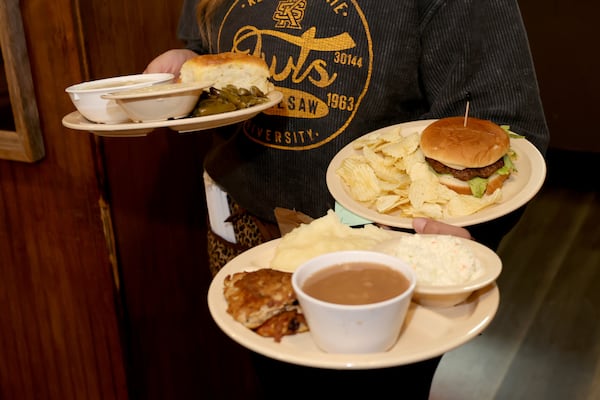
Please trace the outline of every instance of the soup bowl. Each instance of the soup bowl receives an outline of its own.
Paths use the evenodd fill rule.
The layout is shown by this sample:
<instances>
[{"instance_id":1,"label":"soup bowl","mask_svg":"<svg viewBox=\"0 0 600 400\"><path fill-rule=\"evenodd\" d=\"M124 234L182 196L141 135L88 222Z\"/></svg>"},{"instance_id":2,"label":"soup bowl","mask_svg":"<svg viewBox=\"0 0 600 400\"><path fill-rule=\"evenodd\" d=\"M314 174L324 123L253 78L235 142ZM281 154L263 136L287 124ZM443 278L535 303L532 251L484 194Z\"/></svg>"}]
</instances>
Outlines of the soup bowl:
<instances>
[{"instance_id":1,"label":"soup bowl","mask_svg":"<svg viewBox=\"0 0 600 400\"><path fill-rule=\"evenodd\" d=\"M299 266L292 274L292 285L307 322L312 339L319 348L328 353L373 353L387 351L396 343L400 334L416 284L416 275L410 266L398 258L378 252L357 250L347 250L324 254L311 259Z\"/></svg>"},{"instance_id":2,"label":"soup bowl","mask_svg":"<svg viewBox=\"0 0 600 400\"><path fill-rule=\"evenodd\" d=\"M177 82L133 89L103 95L102 98L114 100L120 105L132 121L137 122L154 122L181 118L189 116L207 85L202 83L185 83Z\"/></svg>"},{"instance_id":3,"label":"soup bowl","mask_svg":"<svg viewBox=\"0 0 600 400\"><path fill-rule=\"evenodd\" d=\"M98 123L111 124L126 122L130 120L129 116L115 100L103 98L103 95L131 89L172 82L174 79L174 75L169 73L157 73L153 74L138 74L115 77L83 82L70 86L65 89L76 108L84 117L90 121Z\"/></svg>"}]
</instances>

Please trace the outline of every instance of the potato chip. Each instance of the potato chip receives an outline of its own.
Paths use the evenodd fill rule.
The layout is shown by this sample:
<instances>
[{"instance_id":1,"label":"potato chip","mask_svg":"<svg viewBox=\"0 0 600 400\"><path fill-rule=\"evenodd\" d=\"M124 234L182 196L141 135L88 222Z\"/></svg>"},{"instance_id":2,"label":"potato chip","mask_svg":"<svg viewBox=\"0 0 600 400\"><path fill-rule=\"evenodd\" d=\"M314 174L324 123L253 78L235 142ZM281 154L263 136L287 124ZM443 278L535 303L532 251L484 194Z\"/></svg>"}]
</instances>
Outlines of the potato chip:
<instances>
[{"instance_id":1,"label":"potato chip","mask_svg":"<svg viewBox=\"0 0 600 400\"><path fill-rule=\"evenodd\" d=\"M396 179L394 183L396 183L396 189L392 190L396 193L398 189L404 190L407 190L412 182L408 174L403 173L399 175Z\"/></svg>"},{"instance_id":2,"label":"potato chip","mask_svg":"<svg viewBox=\"0 0 600 400\"><path fill-rule=\"evenodd\" d=\"M395 159L399 159L405 157L410 154L417 150L419 144L418 135L412 135L407 137L401 136L396 141L385 143L381 148L382 153Z\"/></svg>"},{"instance_id":3,"label":"potato chip","mask_svg":"<svg viewBox=\"0 0 600 400\"><path fill-rule=\"evenodd\" d=\"M342 163L342 167L338 170L338 174L342 177L348 188L352 197L356 200L366 202L375 200L381 193L378 180L373 170L368 164L358 162L352 159L347 159Z\"/></svg>"},{"instance_id":4,"label":"potato chip","mask_svg":"<svg viewBox=\"0 0 600 400\"><path fill-rule=\"evenodd\" d=\"M308 223L299 226L282 237L276 248L275 253L270 262L270 268L291 272L295 270L297 266L311 258L326 253L339 250L370 249L379 243L392 238L391 232L370 224L360 228L353 228L342 223L338 215L332 210L328 210L327 214Z\"/></svg>"},{"instance_id":5,"label":"potato chip","mask_svg":"<svg viewBox=\"0 0 600 400\"><path fill-rule=\"evenodd\" d=\"M366 161L373 169L378 176L382 179L389 180L393 180L396 175L398 175L398 172L394 166L394 160L387 157L387 159L379 154L374 152L368 148L364 148L363 152Z\"/></svg>"},{"instance_id":6,"label":"potato chip","mask_svg":"<svg viewBox=\"0 0 600 400\"><path fill-rule=\"evenodd\" d=\"M440 219L444 218L444 215L442 206L438 204L424 203L421 208L415 208L414 212L413 217L427 217L435 219Z\"/></svg>"},{"instance_id":7,"label":"potato chip","mask_svg":"<svg viewBox=\"0 0 600 400\"><path fill-rule=\"evenodd\" d=\"M414 207L411 203L406 203L408 204L402 206L402 210L403 214L407 217L426 217L438 219L443 218L444 215L442 206L436 204L424 203L422 207L418 209Z\"/></svg>"},{"instance_id":8,"label":"potato chip","mask_svg":"<svg viewBox=\"0 0 600 400\"><path fill-rule=\"evenodd\" d=\"M403 133L401 128L399 127L395 127L397 128L387 130L379 133L378 138L378 140L389 143L393 143L402 140L403 136Z\"/></svg>"},{"instance_id":9,"label":"potato chip","mask_svg":"<svg viewBox=\"0 0 600 400\"><path fill-rule=\"evenodd\" d=\"M406 181L409 181L406 184L404 180L386 181L380 180L379 182L382 192L394 194L399 194L406 190L410 184L410 179L407 175L403 175L407 177Z\"/></svg>"},{"instance_id":10,"label":"potato chip","mask_svg":"<svg viewBox=\"0 0 600 400\"><path fill-rule=\"evenodd\" d=\"M407 170L405 159L403 158L398 158L394 159L394 165L397 170L398 170L401 176L407 176L406 173L406 168Z\"/></svg>"},{"instance_id":11,"label":"potato chip","mask_svg":"<svg viewBox=\"0 0 600 400\"><path fill-rule=\"evenodd\" d=\"M479 198L468 195L458 195L449 200L447 204L447 211L449 216L460 216L472 214L486 207L499 201L501 197L501 190L497 189L493 194Z\"/></svg>"},{"instance_id":12,"label":"potato chip","mask_svg":"<svg viewBox=\"0 0 600 400\"><path fill-rule=\"evenodd\" d=\"M410 185L403 188L400 188L400 187L392 191L391 193L394 194L398 195L407 199L408 199L408 196Z\"/></svg>"},{"instance_id":13,"label":"potato chip","mask_svg":"<svg viewBox=\"0 0 600 400\"><path fill-rule=\"evenodd\" d=\"M438 186L438 203L446 203L452 199L460 195L456 192L447 187L447 186L441 184L439 185Z\"/></svg>"},{"instance_id":14,"label":"potato chip","mask_svg":"<svg viewBox=\"0 0 600 400\"><path fill-rule=\"evenodd\" d=\"M407 196L393 195L385 195L377 198L375 202L375 207L379 213L386 213L391 211L397 208L402 204L406 204L409 200Z\"/></svg>"},{"instance_id":15,"label":"potato chip","mask_svg":"<svg viewBox=\"0 0 600 400\"><path fill-rule=\"evenodd\" d=\"M424 162L415 162L407 167L407 172L410 178L413 182L418 181L427 181L439 184L439 179L435 173L431 169L427 163L423 161Z\"/></svg>"},{"instance_id":16,"label":"potato chip","mask_svg":"<svg viewBox=\"0 0 600 400\"><path fill-rule=\"evenodd\" d=\"M436 181L420 179L421 180L413 180L409 188L408 196L411 203L416 209L420 209L424 207L424 203L435 203L438 197L438 188L439 184Z\"/></svg>"},{"instance_id":17,"label":"potato chip","mask_svg":"<svg viewBox=\"0 0 600 400\"><path fill-rule=\"evenodd\" d=\"M378 143L379 141L374 138L371 138L366 136L364 137L359 138L352 143L352 147L356 150L360 150L364 148L364 147L373 146L373 145Z\"/></svg>"}]
</instances>

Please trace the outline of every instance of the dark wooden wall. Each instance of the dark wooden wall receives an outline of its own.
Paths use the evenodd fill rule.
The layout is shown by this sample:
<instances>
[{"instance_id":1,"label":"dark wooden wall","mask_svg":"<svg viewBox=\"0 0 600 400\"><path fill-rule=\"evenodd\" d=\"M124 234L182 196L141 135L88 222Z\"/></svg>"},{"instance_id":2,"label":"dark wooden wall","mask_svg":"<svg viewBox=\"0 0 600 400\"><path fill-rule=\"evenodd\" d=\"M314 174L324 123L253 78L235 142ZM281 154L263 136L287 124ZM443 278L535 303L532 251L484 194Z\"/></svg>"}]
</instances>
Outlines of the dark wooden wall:
<instances>
[{"instance_id":1,"label":"dark wooden wall","mask_svg":"<svg viewBox=\"0 0 600 400\"><path fill-rule=\"evenodd\" d=\"M143 342L129 334L129 313L116 271L122 266L113 257L109 227L111 223L109 189L102 158L103 142L86 133L64 129L60 119L74 108L64 90L69 85L85 80L141 71L148 60L167 48L179 46L174 34L181 1L95 1L75 2L59 0L51 2L28 1L20 2L36 94L43 134L46 156L34 164L0 160L0 399L128 399L128 387L141 386L129 384L126 371L138 371L132 363L130 340ZM119 170L120 178L137 183L146 176L144 170L137 176Z\"/></svg>"},{"instance_id":2,"label":"dark wooden wall","mask_svg":"<svg viewBox=\"0 0 600 400\"><path fill-rule=\"evenodd\" d=\"M119 326L119 299L116 293L101 218L100 195L96 173L93 143L89 135L71 132L61 127L61 117L73 107L64 92L64 87L87 78L82 64L74 2L59 0L52 2L20 2L35 87L37 101L45 144L45 158L33 164L0 160L0 399L79 399L126 398L125 360Z\"/></svg>"},{"instance_id":3,"label":"dark wooden wall","mask_svg":"<svg viewBox=\"0 0 600 400\"><path fill-rule=\"evenodd\" d=\"M219 332L207 312L206 294L210 279L206 266L204 196L201 183L201 162L211 140L205 134L178 135L168 130L157 130L145 138L101 139L62 127L61 118L74 109L63 88L83 80L139 72L154 55L176 46L175 29L181 1L102 0L76 1L57 0L53 2L21 1L47 157L33 164L0 160L0 385L1 399L82 399L253 398L255 388L247 352ZM577 5L564 1L522 3L555 147L600 151L597 129L592 119L600 90L598 54L588 48L600 2Z\"/></svg>"},{"instance_id":4,"label":"dark wooden wall","mask_svg":"<svg viewBox=\"0 0 600 400\"><path fill-rule=\"evenodd\" d=\"M546 1L519 1L528 32L546 114L551 134L551 147L576 151L588 151L600 153L600 130L592 122L596 117L600 103L598 95L600 91L600 54L597 50L597 26L596 17L600 11L600 3L583 1L570 2L562 0Z\"/></svg>"}]
</instances>

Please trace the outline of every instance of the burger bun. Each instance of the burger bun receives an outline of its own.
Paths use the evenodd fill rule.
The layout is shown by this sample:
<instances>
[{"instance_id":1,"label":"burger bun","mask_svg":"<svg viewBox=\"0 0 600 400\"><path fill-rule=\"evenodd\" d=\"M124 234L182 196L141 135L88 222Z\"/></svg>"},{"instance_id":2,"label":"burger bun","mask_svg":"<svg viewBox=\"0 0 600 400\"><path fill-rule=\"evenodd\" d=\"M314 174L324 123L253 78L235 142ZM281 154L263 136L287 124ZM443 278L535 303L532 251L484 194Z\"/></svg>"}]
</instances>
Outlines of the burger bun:
<instances>
[{"instance_id":1,"label":"burger bun","mask_svg":"<svg viewBox=\"0 0 600 400\"><path fill-rule=\"evenodd\" d=\"M448 174L439 175L439 182L452 190L460 194L469 195L473 194L469 185L469 182L460 180ZM485 192L486 195L490 195L496 190L502 187L505 181L511 175L507 174L501 174L495 173L487 179L487 184Z\"/></svg>"},{"instance_id":2,"label":"burger bun","mask_svg":"<svg viewBox=\"0 0 600 400\"><path fill-rule=\"evenodd\" d=\"M455 169L470 168L479 168L487 166L497 161L509 150L510 140L506 131L496 124L490 121L476 118L467 118L466 127L464 117L449 117L440 119L427 126L421 134L420 143L421 150L426 157L431 158Z\"/></svg>"}]
</instances>

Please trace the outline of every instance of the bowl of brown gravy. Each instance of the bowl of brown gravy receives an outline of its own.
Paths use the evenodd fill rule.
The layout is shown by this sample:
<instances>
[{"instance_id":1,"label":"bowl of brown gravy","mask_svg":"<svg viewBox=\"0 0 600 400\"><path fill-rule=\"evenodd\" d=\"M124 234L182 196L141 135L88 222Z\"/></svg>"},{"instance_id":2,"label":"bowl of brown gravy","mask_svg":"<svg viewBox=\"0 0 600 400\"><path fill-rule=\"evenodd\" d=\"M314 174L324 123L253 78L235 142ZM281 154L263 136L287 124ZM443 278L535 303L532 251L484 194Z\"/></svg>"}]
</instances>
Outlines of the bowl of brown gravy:
<instances>
[{"instance_id":1,"label":"bowl of brown gravy","mask_svg":"<svg viewBox=\"0 0 600 400\"><path fill-rule=\"evenodd\" d=\"M300 265L292 274L292 284L315 343L321 350L331 353L371 353L388 351L395 344L399 337L416 284L416 275L411 266L399 258L378 252L358 250L348 250L328 253L315 257Z\"/></svg>"}]
</instances>

